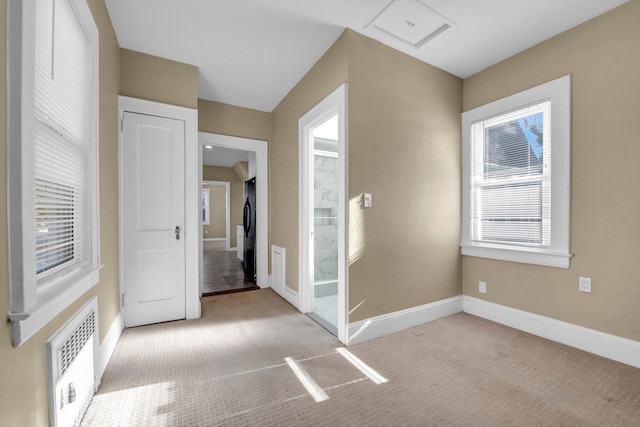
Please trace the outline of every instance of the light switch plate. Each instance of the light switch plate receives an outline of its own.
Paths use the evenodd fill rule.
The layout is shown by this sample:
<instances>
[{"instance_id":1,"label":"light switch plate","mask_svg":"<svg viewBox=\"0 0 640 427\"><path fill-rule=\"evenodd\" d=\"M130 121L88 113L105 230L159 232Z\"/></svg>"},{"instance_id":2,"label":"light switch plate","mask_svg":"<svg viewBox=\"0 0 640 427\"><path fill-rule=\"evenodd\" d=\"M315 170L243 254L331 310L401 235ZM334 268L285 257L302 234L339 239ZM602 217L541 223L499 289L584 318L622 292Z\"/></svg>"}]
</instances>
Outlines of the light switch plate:
<instances>
[{"instance_id":1,"label":"light switch plate","mask_svg":"<svg viewBox=\"0 0 640 427\"><path fill-rule=\"evenodd\" d=\"M370 193L364 193L363 196L363 205L365 208L369 208L372 207L372 194Z\"/></svg>"}]
</instances>

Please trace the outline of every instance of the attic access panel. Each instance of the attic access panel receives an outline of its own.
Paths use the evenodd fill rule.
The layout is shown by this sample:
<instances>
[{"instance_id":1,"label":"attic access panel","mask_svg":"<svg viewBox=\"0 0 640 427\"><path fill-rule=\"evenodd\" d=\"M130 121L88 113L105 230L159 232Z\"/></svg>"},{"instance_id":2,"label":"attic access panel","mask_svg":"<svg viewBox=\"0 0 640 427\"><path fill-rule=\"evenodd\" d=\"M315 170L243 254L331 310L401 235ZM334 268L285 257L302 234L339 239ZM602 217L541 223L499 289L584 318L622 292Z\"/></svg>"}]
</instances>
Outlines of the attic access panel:
<instances>
[{"instance_id":1,"label":"attic access panel","mask_svg":"<svg viewBox=\"0 0 640 427\"><path fill-rule=\"evenodd\" d=\"M418 0L393 0L390 4L377 15L366 27L372 26L418 49L427 42L456 24L433 9Z\"/></svg>"}]
</instances>

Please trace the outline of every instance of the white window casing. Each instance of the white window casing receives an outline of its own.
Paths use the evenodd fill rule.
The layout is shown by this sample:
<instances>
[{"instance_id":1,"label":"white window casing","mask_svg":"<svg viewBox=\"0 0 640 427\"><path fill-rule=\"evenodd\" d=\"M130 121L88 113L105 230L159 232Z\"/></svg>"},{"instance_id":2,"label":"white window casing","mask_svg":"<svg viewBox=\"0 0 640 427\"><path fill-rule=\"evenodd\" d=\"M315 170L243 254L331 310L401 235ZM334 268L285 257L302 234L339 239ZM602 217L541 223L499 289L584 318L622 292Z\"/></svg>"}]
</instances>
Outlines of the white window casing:
<instances>
[{"instance_id":1,"label":"white window casing","mask_svg":"<svg viewBox=\"0 0 640 427\"><path fill-rule=\"evenodd\" d=\"M568 75L463 113L462 118L462 204L461 249L463 255L566 268L570 266L570 241L571 195L570 190L571 162L571 76Z\"/></svg>"},{"instance_id":2,"label":"white window casing","mask_svg":"<svg viewBox=\"0 0 640 427\"><path fill-rule=\"evenodd\" d=\"M19 346L99 281L99 251L98 118L98 62L99 52L98 31L86 0L26 1L8 2L8 185L10 266L10 313L14 345Z\"/></svg>"}]
</instances>

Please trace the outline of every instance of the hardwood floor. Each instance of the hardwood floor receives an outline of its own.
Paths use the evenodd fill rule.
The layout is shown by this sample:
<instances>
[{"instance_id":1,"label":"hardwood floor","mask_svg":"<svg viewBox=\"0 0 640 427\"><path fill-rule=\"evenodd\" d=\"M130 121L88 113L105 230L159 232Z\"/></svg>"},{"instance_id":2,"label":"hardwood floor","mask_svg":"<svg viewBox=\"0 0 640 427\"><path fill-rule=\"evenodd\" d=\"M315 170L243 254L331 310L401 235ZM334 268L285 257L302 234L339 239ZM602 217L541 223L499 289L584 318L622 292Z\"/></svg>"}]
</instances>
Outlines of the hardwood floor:
<instances>
[{"instance_id":1,"label":"hardwood floor","mask_svg":"<svg viewBox=\"0 0 640 427\"><path fill-rule=\"evenodd\" d=\"M203 266L203 296L207 296L226 293L250 290L259 289L253 281L245 278L243 270L242 262L238 259L235 251L225 251L225 241L203 242L204 261Z\"/></svg>"}]
</instances>

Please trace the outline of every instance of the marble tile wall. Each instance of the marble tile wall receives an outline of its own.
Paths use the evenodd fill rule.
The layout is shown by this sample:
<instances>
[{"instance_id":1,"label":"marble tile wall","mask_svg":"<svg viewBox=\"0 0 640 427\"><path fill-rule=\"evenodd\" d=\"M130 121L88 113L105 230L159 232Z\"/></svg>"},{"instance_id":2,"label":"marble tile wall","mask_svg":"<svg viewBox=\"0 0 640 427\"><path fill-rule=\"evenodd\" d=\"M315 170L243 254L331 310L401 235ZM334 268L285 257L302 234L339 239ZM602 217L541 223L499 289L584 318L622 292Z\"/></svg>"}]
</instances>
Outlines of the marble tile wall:
<instances>
[{"instance_id":1,"label":"marble tile wall","mask_svg":"<svg viewBox=\"0 0 640 427\"><path fill-rule=\"evenodd\" d=\"M315 262L314 275L316 283L337 280L338 276L338 225L337 214L338 196L337 192L338 176L338 159L329 157L314 156L314 248Z\"/></svg>"}]
</instances>

